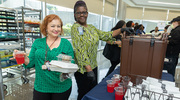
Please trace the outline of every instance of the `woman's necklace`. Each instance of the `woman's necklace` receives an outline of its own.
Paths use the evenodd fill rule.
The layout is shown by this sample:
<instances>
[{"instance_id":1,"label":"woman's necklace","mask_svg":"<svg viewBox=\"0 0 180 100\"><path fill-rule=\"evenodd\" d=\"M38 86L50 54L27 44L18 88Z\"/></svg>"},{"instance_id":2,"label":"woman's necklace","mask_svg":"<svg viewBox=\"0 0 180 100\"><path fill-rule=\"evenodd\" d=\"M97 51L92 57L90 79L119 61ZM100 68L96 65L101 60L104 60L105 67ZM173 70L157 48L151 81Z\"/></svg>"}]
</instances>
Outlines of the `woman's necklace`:
<instances>
[{"instance_id":1,"label":"woman's necklace","mask_svg":"<svg viewBox=\"0 0 180 100\"><path fill-rule=\"evenodd\" d=\"M51 70L48 68L49 62L50 61L47 61L46 57L47 59L47 53L48 51L58 38L58 36L53 42L54 43L50 43L52 44L50 45L48 50L47 48L47 37L46 40L46 44L45 57L45 61L43 66L42 64L42 69L46 69Z\"/></svg>"}]
</instances>

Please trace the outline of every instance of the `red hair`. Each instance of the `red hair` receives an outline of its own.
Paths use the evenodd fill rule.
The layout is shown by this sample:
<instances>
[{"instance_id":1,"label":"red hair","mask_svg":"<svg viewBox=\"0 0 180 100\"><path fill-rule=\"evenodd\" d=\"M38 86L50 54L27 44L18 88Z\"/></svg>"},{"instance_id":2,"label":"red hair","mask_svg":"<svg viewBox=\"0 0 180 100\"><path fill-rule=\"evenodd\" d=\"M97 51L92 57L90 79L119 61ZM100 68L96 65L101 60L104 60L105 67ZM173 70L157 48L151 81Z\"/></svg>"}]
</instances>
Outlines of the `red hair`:
<instances>
[{"instance_id":1,"label":"red hair","mask_svg":"<svg viewBox=\"0 0 180 100\"><path fill-rule=\"evenodd\" d=\"M40 24L40 29L41 33L45 36L47 36L47 32L46 29L47 31L47 26L52 20L57 19L60 21L61 27L61 31L60 35L64 34L63 33L63 28L62 30L63 23L59 16L58 16L54 14L49 14L51 15L47 15L42 22L41 26Z\"/></svg>"}]
</instances>

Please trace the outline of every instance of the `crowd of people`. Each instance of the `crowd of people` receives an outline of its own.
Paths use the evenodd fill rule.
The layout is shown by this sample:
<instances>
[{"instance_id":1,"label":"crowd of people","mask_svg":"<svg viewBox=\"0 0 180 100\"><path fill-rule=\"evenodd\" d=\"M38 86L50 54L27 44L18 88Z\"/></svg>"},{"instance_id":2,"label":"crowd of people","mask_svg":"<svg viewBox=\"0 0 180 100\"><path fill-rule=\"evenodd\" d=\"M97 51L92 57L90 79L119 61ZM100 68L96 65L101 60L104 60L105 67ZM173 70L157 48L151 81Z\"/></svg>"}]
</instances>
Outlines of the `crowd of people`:
<instances>
[{"instance_id":1,"label":"crowd of people","mask_svg":"<svg viewBox=\"0 0 180 100\"><path fill-rule=\"evenodd\" d=\"M60 78L61 73L59 72L49 71L43 68L46 64L52 60L57 60L56 56L63 53L69 55L76 61L71 63L77 63L79 70L74 74L78 88L78 100L81 100L85 94L98 84L97 81L97 76L98 74L97 69L98 65L96 60L97 54L98 41L101 40L106 41L107 43L103 52L103 55L110 60L111 66L106 76L110 74L120 62L121 40L123 34L128 36L133 35L145 35L144 26L141 24L135 23L135 25L133 21L124 22L126 21L120 20L109 32L105 32L98 29L94 26L90 24L87 24L88 13L88 9L84 1L77 1L74 6L74 16L75 22L71 29L72 44L67 40L58 36L63 34L63 28L62 30L63 23L61 19L55 14L47 15L42 22L40 29L42 34L46 37L38 39L36 39L33 44L29 56L25 54L25 60L24 67L27 68L35 67L36 72L35 73L36 76L35 79L33 96L33 100L68 100L71 92L72 86L72 80L69 78L62 82L61 83ZM180 16L175 18L171 21L172 29L170 33L169 33L167 53L166 57L170 59L170 64L165 64L165 69L167 69L170 74L174 75L175 68L177 64L180 47ZM158 31L158 27L156 27L152 34L159 35ZM164 32L167 32L169 25L165 27ZM15 53L19 50L14 50Z\"/></svg>"}]
</instances>

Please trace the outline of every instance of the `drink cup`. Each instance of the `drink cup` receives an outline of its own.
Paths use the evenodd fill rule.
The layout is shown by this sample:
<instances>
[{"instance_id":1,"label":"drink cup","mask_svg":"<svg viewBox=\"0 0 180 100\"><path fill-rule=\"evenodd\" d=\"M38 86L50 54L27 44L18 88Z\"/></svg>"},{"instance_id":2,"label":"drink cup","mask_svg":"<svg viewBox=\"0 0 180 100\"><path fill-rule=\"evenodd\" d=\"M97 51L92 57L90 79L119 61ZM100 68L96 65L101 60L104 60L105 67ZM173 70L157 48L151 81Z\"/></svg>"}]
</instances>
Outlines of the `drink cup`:
<instances>
[{"instance_id":1,"label":"drink cup","mask_svg":"<svg viewBox=\"0 0 180 100\"><path fill-rule=\"evenodd\" d=\"M120 87L123 87L123 96L124 96L126 92L127 86L124 85L123 82L121 82L117 85Z\"/></svg>"},{"instance_id":2,"label":"drink cup","mask_svg":"<svg viewBox=\"0 0 180 100\"><path fill-rule=\"evenodd\" d=\"M24 51L18 51L16 52L15 53L15 57L17 64L23 64L24 62Z\"/></svg>"},{"instance_id":3,"label":"drink cup","mask_svg":"<svg viewBox=\"0 0 180 100\"><path fill-rule=\"evenodd\" d=\"M115 82L112 80L108 80L106 81L107 83L107 90L109 93L113 93L114 92Z\"/></svg>"},{"instance_id":4,"label":"drink cup","mask_svg":"<svg viewBox=\"0 0 180 100\"><path fill-rule=\"evenodd\" d=\"M118 78L120 79L122 76L118 74L114 74L113 77Z\"/></svg>"},{"instance_id":5,"label":"drink cup","mask_svg":"<svg viewBox=\"0 0 180 100\"><path fill-rule=\"evenodd\" d=\"M123 100L124 93L123 92L123 86L118 86L120 87L115 87L115 100Z\"/></svg>"},{"instance_id":6,"label":"drink cup","mask_svg":"<svg viewBox=\"0 0 180 100\"><path fill-rule=\"evenodd\" d=\"M124 90L126 94L127 87L129 83L129 81L132 79L128 76L123 76L122 79Z\"/></svg>"},{"instance_id":7,"label":"drink cup","mask_svg":"<svg viewBox=\"0 0 180 100\"><path fill-rule=\"evenodd\" d=\"M118 77L114 77L110 78L115 82L115 87L118 87L118 85L120 82L120 78Z\"/></svg>"},{"instance_id":8,"label":"drink cup","mask_svg":"<svg viewBox=\"0 0 180 100\"><path fill-rule=\"evenodd\" d=\"M124 76L122 77L123 83L125 83L127 86L128 84L131 79L129 76Z\"/></svg>"}]
</instances>

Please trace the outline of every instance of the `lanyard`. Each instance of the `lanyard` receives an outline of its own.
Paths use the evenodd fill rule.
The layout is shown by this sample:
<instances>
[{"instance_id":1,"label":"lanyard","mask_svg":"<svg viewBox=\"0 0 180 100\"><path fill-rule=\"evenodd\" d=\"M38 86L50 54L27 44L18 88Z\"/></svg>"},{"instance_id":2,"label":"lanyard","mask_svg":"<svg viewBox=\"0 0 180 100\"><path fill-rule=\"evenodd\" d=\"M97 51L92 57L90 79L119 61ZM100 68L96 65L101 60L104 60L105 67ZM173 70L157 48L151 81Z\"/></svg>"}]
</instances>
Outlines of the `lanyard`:
<instances>
[{"instance_id":1,"label":"lanyard","mask_svg":"<svg viewBox=\"0 0 180 100\"><path fill-rule=\"evenodd\" d=\"M49 49L47 49L47 37L46 40L46 47L45 56L45 60L44 64L48 61L46 60L47 56L47 53L50 48L55 42L58 38L58 36L54 41L49 47Z\"/></svg>"}]
</instances>

